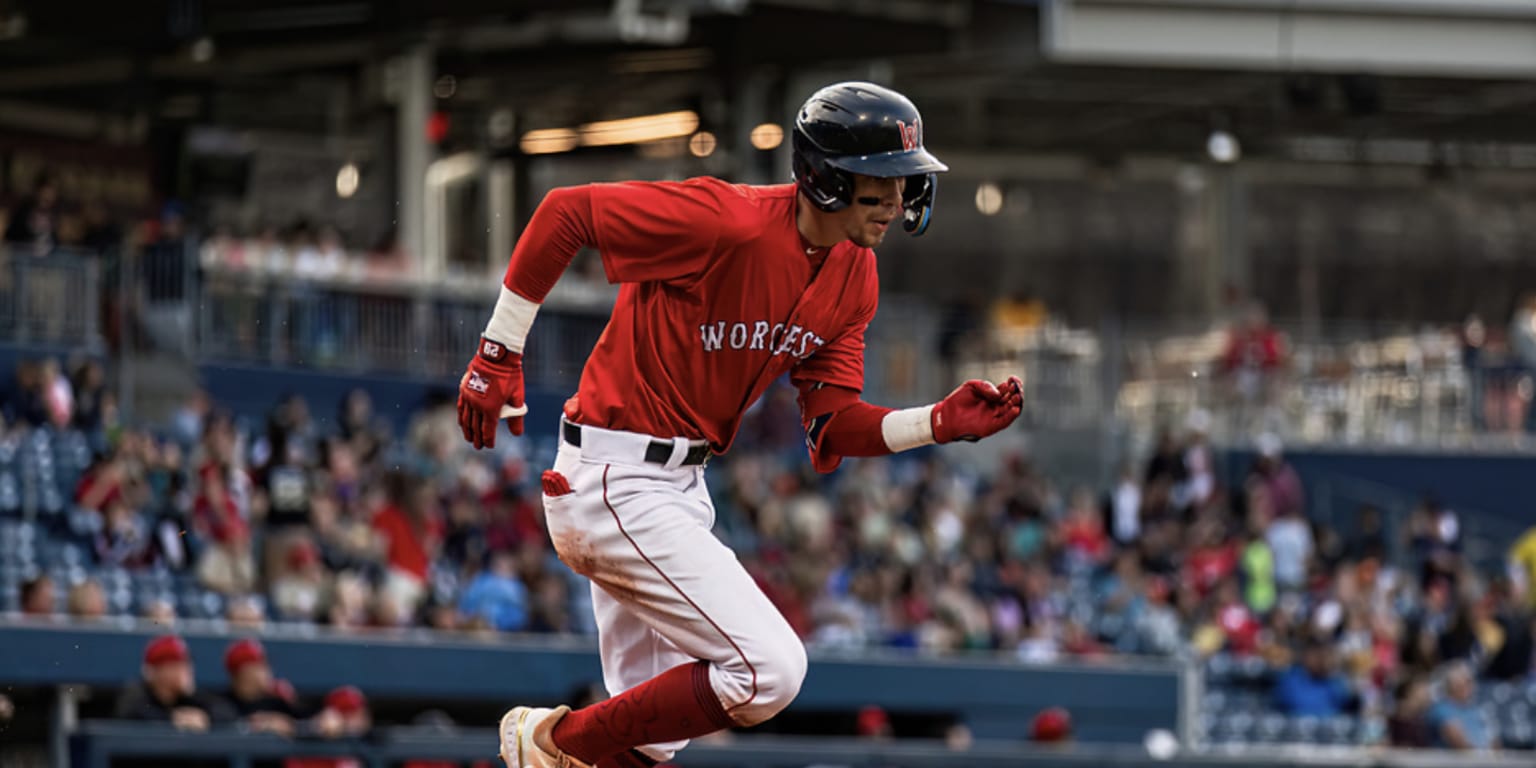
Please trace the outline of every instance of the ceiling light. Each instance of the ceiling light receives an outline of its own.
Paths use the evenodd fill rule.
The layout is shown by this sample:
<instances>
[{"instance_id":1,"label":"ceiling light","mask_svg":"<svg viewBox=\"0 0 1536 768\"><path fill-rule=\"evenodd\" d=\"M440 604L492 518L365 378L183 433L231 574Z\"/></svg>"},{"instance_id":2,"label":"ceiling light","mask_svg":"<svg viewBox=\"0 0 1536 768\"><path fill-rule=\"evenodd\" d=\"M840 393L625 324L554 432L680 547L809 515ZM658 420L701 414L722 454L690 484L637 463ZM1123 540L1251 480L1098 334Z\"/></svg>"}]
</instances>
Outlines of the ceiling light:
<instances>
[{"instance_id":1,"label":"ceiling light","mask_svg":"<svg viewBox=\"0 0 1536 768\"><path fill-rule=\"evenodd\" d=\"M763 123L753 128L749 136L751 145L756 149L764 151L775 149L783 142L783 130L780 125L772 123Z\"/></svg>"},{"instance_id":2,"label":"ceiling light","mask_svg":"<svg viewBox=\"0 0 1536 768\"><path fill-rule=\"evenodd\" d=\"M579 142L579 137L575 131L567 128L555 128L530 131L524 134L520 143L521 150L526 154L543 154L565 152L575 148Z\"/></svg>"},{"instance_id":3,"label":"ceiling light","mask_svg":"<svg viewBox=\"0 0 1536 768\"><path fill-rule=\"evenodd\" d=\"M215 56L215 46L213 41L209 36L204 36L199 38L190 46L189 53L191 59L195 62L200 64L209 62Z\"/></svg>"},{"instance_id":4,"label":"ceiling light","mask_svg":"<svg viewBox=\"0 0 1536 768\"><path fill-rule=\"evenodd\" d=\"M645 142L690 135L697 129L699 122L698 114L689 110L680 111L590 123L579 126L580 142L583 146L609 146Z\"/></svg>"},{"instance_id":5,"label":"ceiling light","mask_svg":"<svg viewBox=\"0 0 1536 768\"><path fill-rule=\"evenodd\" d=\"M342 166L337 173L335 184L337 196L344 199L350 198L357 192L360 182L360 173L358 167L353 163L349 162Z\"/></svg>"},{"instance_id":6,"label":"ceiling light","mask_svg":"<svg viewBox=\"0 0 1536 768\"><path fill-rule=\"evenodd\" d=\"M975 204L978 211L984 215L989 216L995 215L1001 211L1004 199L1002 189L994 182L985 182L977 186L975 197Z\"/></svg>"},{"instance_id":7,"label":"ceiling light","mask_svg":"<svg viewBox=\"0 0 1536 768\"><path fill-rule=\"evenodd\" d=\"M1219 163L1226 164L1233 163L1241 157L1241 148L1237 138L1227 131L1217 129L1210 134L1207 144L1207 151L1212 160Z\"/></svg>"},{"instance_id":8,"label":"ceiling light","mask_svg":"<svg viewBox=\"0 0 1536 768\"><path fill-rule=\"evenodd\" d=\"M693 135L689 142L689 150L692 155L699 158L704 158L709 156L715 151L717 144L717 140L714 134L707 131L702 131Z\"/></svg>"}]
</instances>

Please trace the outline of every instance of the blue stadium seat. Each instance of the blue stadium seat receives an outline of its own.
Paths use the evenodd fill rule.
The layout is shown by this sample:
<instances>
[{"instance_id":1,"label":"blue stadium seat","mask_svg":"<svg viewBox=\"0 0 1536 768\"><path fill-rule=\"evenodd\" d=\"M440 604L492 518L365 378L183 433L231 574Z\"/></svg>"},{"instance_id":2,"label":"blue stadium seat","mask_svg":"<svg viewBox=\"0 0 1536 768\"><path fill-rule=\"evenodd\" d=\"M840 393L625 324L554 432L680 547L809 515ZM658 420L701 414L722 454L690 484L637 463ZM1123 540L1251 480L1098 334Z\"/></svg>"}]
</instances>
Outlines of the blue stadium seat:
<instances>
[{"instance_id":1,"label":"blue stadium seat","mask_svg":"<svg viewBox=\"0 0 1536 768\"><path fill-rule=\"evenodd\" d=\"M59 562L71 568L83 568L90 559L85 549L79 545L72 543L63 543L58 550Z\"/></svg>"},{"instance_id":2,"label":"blue stadium seat","mask_svg":"<svg viewBox=\"0 0 1536 768\"><path fill-rule=\"evenodd\" d=\"M66 515L67 526L71 533L81 538L91 538L101 532L104 522L102 515L94 510L76 506L70 506Z\"/></svg>"},{"instance_id":3,"label":"blue stadium seat","mask_svg":"<svg viewBox=\"0 0 1536 768\"><path fill-rule=\"evenodd\" d=\"M1234 667L1232 658L1224 653L1218 653L1213 655L1207 660L1206 667L1207 680L1208 684L1225 684L1231 676Z\"/></svg>"},{"instance_id":4,"label":"blue stadium seat","mask_svg":"<svg viewBox=\"0 0 1536 768\"><path fill-rule=\"evenodd\" d=\"M1358 719L1348 716L1337 716L1326 719L1322 726L1320 737L1322 743L1333 745L1353 744L1359 742L1360 730L1360 724Z\"/></svg>"},{"instance_id":5,"label":"blue stadium seat","mask_svg":"<svg viewBox=\"0 0 1536 768\"><path fill-rule=\"evenodd\" d=\"M137 615L143 615L151 605L157 602L163 602L168 604L175 610L177 603L174 594L168 591L163 591L152 589L135 589L134 594L134 601L131 612Z\"/></svg>"},{"instance_id":6,"label":"blue stadium seat","mask_svg":"<svg viewBox=\"0 0 1536 768\"><path fill-rule=\"evenodd\" d=\"M81 432L77 430L67 430L54 436L51 447L55 463L62 467L67 467L82 470L90 465L92 453L88 438Z\"/></svg>"},{"instance_id":7,"label":"blue stadium seat","mask_svg":"<svg viewBox=\"0 0 1536 768\"><path fill-rule=\"evenodd\" d=\"M1257 716L1270 711L1270 697L1266 694L1250 690L1244 690L1233 694L1231 707L1235 710Z\"/></svg>"},{"instance_id":8,"label":"blue stadium seat","mask_svg":"<svg viewBox=\"0 0 1536 768\"><path fill-rule=\"evenodd\" d=\"M13 470L8 469L0 469L0 514L14 514L20 511L22 504L21 487L19 479Z\"/></svg>"},{"instance_id":9,"label":"blue stadium seat","mask_svg":"<svg viewBox=\"0 0 1536 768\"><path fill-rule=\"evenodd\" d=\"M213 591L197 588L181 591L178 602L178 615L186 617L209 619L222 617L224 610L224 602L222 596Z\"/></svg>"},{"instance_id":10,"label":"blue stadium seat","mask_svg":"<svg viewBox=\"0 0 1536 768\"><path fill-rule=\"evenodd\" d=\"M1255 740L1264 743L1275 743L1283 740L1288 730L1288 719L1283 715L1271 713L1258 716Z\"/></svg>"},{"instance_id":11,"label":"blue stadium seat","mask_svg":"<svg viewBox=\"0 0 1536 768\"><path fill-rule=\"evenodd\" d=\"M1322 722L1320 718L1309 716L1287 718L1283 739L1288 742L1303 743L1318 743Z\"/></svg>"},{"instance_id":12,"label":"blue stadium seat","mask_svg":"<svg viewBox=\"0 0 1536 768\"><path fill-rule=\"evenodd\" d=\"M1233 744L1247 744L1255 740L1256 718L1246 713L1229 713L1218 716L1212 735L1212 741L1216 743Z\"/></svg>"}]
</instances>

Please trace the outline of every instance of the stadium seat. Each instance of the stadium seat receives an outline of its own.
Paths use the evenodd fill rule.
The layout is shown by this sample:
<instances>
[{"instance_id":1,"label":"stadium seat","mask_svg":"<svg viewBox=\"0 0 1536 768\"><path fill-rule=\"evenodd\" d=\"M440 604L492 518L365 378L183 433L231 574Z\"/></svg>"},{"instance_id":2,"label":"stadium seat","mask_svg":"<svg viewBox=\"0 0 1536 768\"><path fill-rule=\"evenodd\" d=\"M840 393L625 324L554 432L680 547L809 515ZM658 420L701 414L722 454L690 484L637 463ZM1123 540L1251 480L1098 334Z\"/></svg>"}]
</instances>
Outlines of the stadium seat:
<instances>
[{"instance_id":1,"label":"stadium seat","mask_svg":"<svg viewBox=\"0 0 1536 768\"><path fill-rule=\"evenodd\" d=\"M65 516L68 529L74 535L83 539L89 539L101 532L104 522L101 514L93 510L75 506L71 506Z\"/></svg>"},{"instance_id":2,"label":"stadium seat","mask_svg":"<svg viewBox=\"0 0 1536 768\"><path fill-rule=\"evenodd\" d=\"M1255 718L1245 713L1218 715L1212 733L1212 741L1216 743L1231 744L1245 744L1254 741Z\"/></svg>"},{"instance_id":3,"label":"stadium seat","mask_svg":"<svg viewBox=\"0 0 1536 768\"><path fill-rule=\"evenodd\" d=\"M1276 743L1281 741L1285 738L1288 728L1288 718L1280 714L1268 713L1257 718L1256 740L1262 743Z\"/></svg>"},{"instance_id":4,"label":"stadium seat","mask_svg":"<svg viewBox=\"0 0 1536 768\"><path fill-rule=\"evenodd\" d=\"M1322 722L1320 718L1309 716L1288 718L1283 739L1288 742L1307 743L1316 743L1319 739L1319 733Z\"/></svg>"},{"instance_id":5,"label":"stadium seat","mask_svg":"<svg viewBox=\"0 0 1536 768\"><path fill-rule=\"evenodd\" d=\"M199 588L192 588L181 591L177 604L178 615L191 618L212 619L222 617L224 609L224 601L222 596L216 592Z\"/></svg>"},{"instance_id":6,"label":"stadium seat","mask_svg":"<svg viewBox=\"0 0 1536 768\"><path fill-rule=\"evenodd\" d=\"M19 479L12 469L0 469L0 514L11 515L20 512L22 501Z\"/></svg>"},{"instance_id":7,"label":"stadium seat","mask_svg":"<svg viewBox=\"0 0 1536 768\"><path fill-rule=\"evenodd\" d=\"M1333 745L1340 745L1356 743L1359 739L1360 724L1357 718L1346 716L1338 716L1326 719L1323 723L1320 738L1321 743Z\"/></svg>"}]
</instances>

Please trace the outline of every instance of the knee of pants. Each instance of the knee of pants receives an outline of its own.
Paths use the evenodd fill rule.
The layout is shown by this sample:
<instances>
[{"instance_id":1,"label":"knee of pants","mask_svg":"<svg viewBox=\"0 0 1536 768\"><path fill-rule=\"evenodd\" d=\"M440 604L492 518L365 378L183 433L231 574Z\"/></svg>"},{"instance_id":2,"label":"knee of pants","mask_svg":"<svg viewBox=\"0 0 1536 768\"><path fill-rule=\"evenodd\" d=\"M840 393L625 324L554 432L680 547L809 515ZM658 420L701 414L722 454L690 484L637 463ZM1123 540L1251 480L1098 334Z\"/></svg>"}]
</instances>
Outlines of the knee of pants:
<instances>
[{"instance_id":1,"label":"knee of pants","mask_svg":"<svg viewBox=\"0 0 1536 768\"><path fill-rule=\"evenodd\" d=\"M751 726L767 721L788 706L799 693L808 668L808 662L804 645L795 637L792 642L781 643L771 655L765 655L754 661L750 670L743 665L732 665L718 669L731 678L732 688L745 689L745 695L734 700L744 702L727 710L733 721L743 726Z\"/></svg>"}]
</instances>

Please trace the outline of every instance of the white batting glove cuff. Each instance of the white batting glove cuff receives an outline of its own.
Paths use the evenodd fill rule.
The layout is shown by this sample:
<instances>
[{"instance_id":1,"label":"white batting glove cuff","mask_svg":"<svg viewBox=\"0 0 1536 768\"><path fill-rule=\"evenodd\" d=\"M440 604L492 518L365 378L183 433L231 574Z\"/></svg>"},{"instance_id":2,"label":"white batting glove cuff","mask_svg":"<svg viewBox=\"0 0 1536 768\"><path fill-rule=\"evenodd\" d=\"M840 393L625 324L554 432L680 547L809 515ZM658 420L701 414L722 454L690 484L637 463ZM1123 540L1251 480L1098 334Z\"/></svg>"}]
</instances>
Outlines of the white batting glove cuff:
<instances>
[{"instance_id":1,"label":"white batting glove cuff","mask_svg":"<svg viewBox=\"0 0 1536 768\"><path fill-rule=\"evenodd\" d=\"M484 337L504 344L509 350L517 354L522 354L526 340L540 305L520 296L503 285L491 318L484 332Z\"/></svg>"}]
</instances>

